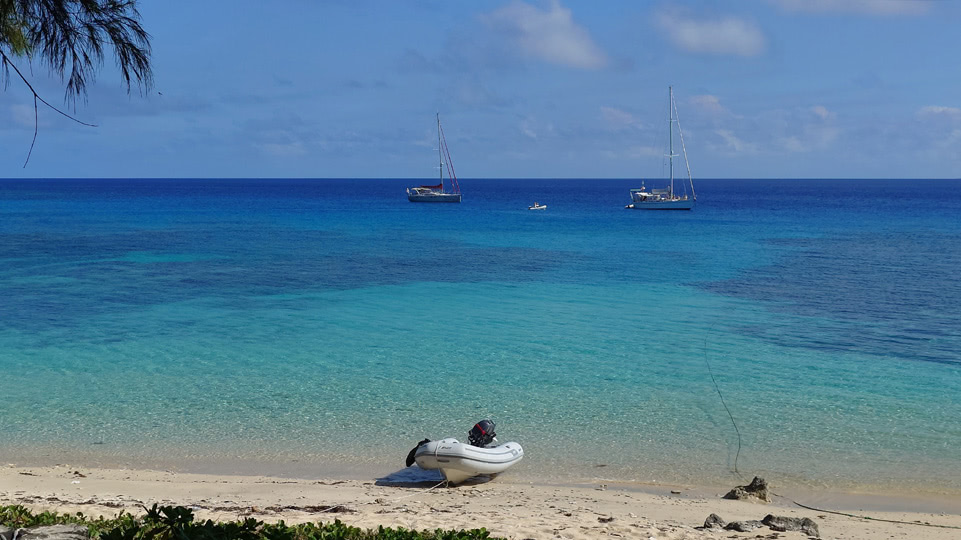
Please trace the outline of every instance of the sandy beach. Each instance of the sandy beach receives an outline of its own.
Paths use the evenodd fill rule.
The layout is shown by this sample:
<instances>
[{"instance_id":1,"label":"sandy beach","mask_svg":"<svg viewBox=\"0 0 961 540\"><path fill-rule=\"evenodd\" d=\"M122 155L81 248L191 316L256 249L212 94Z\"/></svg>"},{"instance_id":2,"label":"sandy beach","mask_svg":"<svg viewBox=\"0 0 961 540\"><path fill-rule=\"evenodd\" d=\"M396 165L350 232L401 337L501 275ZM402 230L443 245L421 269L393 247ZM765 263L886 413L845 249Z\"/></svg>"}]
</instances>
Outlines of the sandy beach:
<instances>
[{"instance_id":1,"label":"sandy beach","mask_svg":"<svg viewBox=\"0 0 961 540\"><path fill-rule=\"evenodd\" d=\"M507 474L488 482L449 487L423 482L381 480L316 480L268 477L191 474L166 471L85 468L68 465L25 467L10 464L0 467L0 504L22 504L32 509L111 516L123 511L137 514L153 503L183 505L193 508L198 517L225 521L245 517L294 523L338 520L361 528L400 527L411 529L452 529L486 527L493 535L515 539L540 538L586 539L604 537L676 539L739 538L805 538L801 532L775 532L766 526L747 532L700 528L712 512L727 521L758 520L769 514L814 519L823 538L852 539L904 538L917 539L945 539L961 537L961 513L949 511L960 502L940 499L929 503L894 498L820 497L819 501L838 505L831 510L870 516L870 520L800 508L781 496L769 504L722 499L723 492L682 487L601 484L573 486L515 482Z\"/></svg>"}]
</instances>

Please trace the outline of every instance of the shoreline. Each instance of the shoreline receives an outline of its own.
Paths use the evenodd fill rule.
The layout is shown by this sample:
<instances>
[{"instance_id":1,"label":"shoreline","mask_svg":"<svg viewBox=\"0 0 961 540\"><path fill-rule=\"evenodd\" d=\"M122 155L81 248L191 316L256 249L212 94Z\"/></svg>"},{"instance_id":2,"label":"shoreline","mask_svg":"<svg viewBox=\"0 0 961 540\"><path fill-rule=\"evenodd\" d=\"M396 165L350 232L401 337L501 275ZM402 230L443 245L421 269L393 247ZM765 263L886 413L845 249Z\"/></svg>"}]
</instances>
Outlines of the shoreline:
<instances>
[{"instance_id":1,"label":"shoreline","mask_svg":"<svg viewBox=\"0 0 961 540\"><path fill-rule=\"evenodd\" d=\"M30 509L113 517L122 510L137 515L153 503L188 506L202 519L229 520L246 517L291 523L339 520L361 528L400 527L411 529L462 529L485 527L495 536L511 538L592 538L611 535L676 539L749 538L773 532L766 527L749 532L699 529L712 512L727 520L760 520L767 514L814 519L823 537L852 539L900 536L923 539L946 539L961 536L961 499L950 498L925 500L895 495L867 495L818 492L804 493L806 505L822 509L869 516L869 520L801 508L778 496L769 504L722 499L725 489L616 483L556 484L523 481L506 473L493 480L452 487L437 486L433 477L402 471L388 477L360 479L327 478L320 479L187 473L138 469L87 468L74 465L24 466L1 464L0 469L0 504L22 504ZM785 538L804 538L799 532L783 533ZM920 526L916 522L940 525L952 528ZM794 498L802 495L792 492L782 494Z\"/></svg>"},{"instance_id":2,"label":"shoreline","mask_svg":"<svg viewBox=\"0 0 961 540\"><path fill-rule=\"evenodd\" d=\"M777 473L767 472L731 474L726 478L714 475L696 480L626 480L607 468L586 467L579 473L567 468L563 474L545 475L542 470L529 468L523 463L506 474L509 482L521 484L574 487L605 485L616 486L620 489L656 494L678 490L720 496L735 486L748 484L753 476L763 477L778 496L806 504L840 510L908 510L922 512L944 512L961 514L961 491L938 489L918 489L921 483L905 485L891 480L882 483L867 485L850 482L834 485L800 481L792 476L779 477ZM3 467L52 469L71 466L90 470L161 472L187 475L247 478L257 477L288 478L306 481L323 480L375 481L389 479L397 475L406 480L403 464L390 464L382 460L329 460L322 462L294 460L288 461L262 460L237 457L232 459L142 460L93 454L68 456L66 452L28 458L22 455L0 457L0 471ZM423 482L435 480L430 474Z\"/></svg>"},{"instance_id":3,"label":"shoreline","mask_svg":"<svg viewBox=\"0 0 961 540\"><path fill-rule=\"evenodd\" d=\"M910 476L911 469L877 476L869 483L841 476L834 477L832 483L821 477L806 478L793 473L760 469L720 474L692 470L683 462L675 460L670 463L671 470L652 471L640 479L634 474L625 475L618 465L538 463L526 460L508 474L513 482L568 486L607 484L625 486L629 489L658 490L665 488L695 489L726 492L734 486L748 484L753 476L765 478L774 489L797 500L823 500L852 509L892 509L909 508L921 511L954 511L961 514L961 491L953 474L944 475L939 480L920 475ZM165 459L114 452L110 453L79 451L75 448L32 447L30 452L0 447L0 466L51 467L69 462L83 468L160 471L189 474L231 476L260 476L304 479L364 480L389 476L402 468L403 452L397 452L397 458L389 460L367 456L331 456L321 459L317 456L284 456L256 457L237 455L210 455L178 456ZM682 470L685 474L671 474Z\"/></svg>"}]
</instances>

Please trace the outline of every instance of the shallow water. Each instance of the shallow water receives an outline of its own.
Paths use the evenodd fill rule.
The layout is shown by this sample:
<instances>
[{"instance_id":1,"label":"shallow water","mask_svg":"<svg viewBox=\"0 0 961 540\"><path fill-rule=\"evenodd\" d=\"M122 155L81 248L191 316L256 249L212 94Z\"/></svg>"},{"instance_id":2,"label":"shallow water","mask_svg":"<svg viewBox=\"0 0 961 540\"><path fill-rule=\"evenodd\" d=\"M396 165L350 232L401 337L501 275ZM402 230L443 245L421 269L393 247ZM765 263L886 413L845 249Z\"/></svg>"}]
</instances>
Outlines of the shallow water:
<instances>
[{"instance_id":1,"label":"shallow water","mask_svg":"<svg viewBox=\"0 0 961 540\"><path fill-rule=\"evenodd\" d=\"M195 467L217 463L246 463L273 470L391 469L420 438L462 437L483 416L496 420L500 439L521 441L527 456L512 475L560 481L606 478L638 482L727 483L736 475L761 475L782 485L885 490L894 486L926 492L961 493L961 280L961 182L908 180L707 180L698 182L698 207L692 212L624 211L633 182L604 180L464 180L461 205L408 204L402 180L7 180L0 182L0 358L5 399L0 402L0 453L9 461L78 460L107 464ZM534 199L548 205L547 211L528 212Z\"/></svg>"}]
</instances>

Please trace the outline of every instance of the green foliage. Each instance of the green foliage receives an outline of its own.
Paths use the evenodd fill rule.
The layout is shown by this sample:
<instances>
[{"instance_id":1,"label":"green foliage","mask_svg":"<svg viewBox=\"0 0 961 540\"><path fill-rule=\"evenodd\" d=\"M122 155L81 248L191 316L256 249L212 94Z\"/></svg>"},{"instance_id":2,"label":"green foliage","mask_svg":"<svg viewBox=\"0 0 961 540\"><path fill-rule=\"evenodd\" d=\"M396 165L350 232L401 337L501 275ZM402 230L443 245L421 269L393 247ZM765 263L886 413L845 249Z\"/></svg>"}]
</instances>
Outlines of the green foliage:
<instances>
[{"instance_id":1,"label":"green foliage","mask_svg":"<svg viewBox=\"0 0 961 540\"><path fill-rule=\"evenodd\" d=\"M86 519L81 512L75 515L61 514L47 511L34 515L26 508L20 505L14 506L0 506L0 525L4 525L16 528L22 528L60 524L66 524L83 523Z\"/></svg>"},{"instance_id":2,"label":"green foliage","mask_svg":"<svg viewBox=\"0 0 961 540\"><path fill-rule=\"evenodd\" d=\"M0 7L0 44L6 44L14 55L20 56L27 55L30 50L30 47L26 35L26 23L18 18L14 12L7 12L4 7ZM2 0L0 0L0 6L3 6Z\"/></svg>"},{"instance_id":3,"label":"green foliage","mask_svg":"<svg viewBox=\"0 0 961 540\"><path fill-rule=\"evenodd\" d=\"M124 513L110 519L103 518L91 519L80 513L72 515L45 511L35 515L23 506L0 506L0 525L17 528L59 524L78 524L87 526L92 538L102 540L485 540L492 539L487 529L418 531L380 527L376 530L365 530L345 524L338 520L331 523L310 523L294 525L287 525L282 521L271 525L252 518L230 522L196 521L192 510L181 506L159 506L155 504L150 508L145 508L146 514L140 518Z\"/></svg>"},{"instance_id":4,"label":"green foliage","mask_svg":"<svg viewBox=\"0 0 961 540\"><path fill-rule=\"evenodd\" d=\"M128 89L135 83L145 88L149 87L152 79L149 36L142 27L135 0L0 0L0 73L9 76L6 69L11 56L37 57L54 72L66 80L66 99L71 100L85 94L87 85L103 62L105 49L112 49L122 78Z\"/></svg>"}]
</instances>

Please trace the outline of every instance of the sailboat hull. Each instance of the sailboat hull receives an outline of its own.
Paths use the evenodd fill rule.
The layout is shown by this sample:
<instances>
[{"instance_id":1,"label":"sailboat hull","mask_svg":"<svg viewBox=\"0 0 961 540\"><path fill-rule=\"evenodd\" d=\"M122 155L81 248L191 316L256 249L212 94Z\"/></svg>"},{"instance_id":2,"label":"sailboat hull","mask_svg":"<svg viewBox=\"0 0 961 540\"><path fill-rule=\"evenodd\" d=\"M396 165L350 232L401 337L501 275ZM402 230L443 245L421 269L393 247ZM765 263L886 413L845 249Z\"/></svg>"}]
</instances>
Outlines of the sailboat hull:
<instances>
[{"instance_id":1,"label":"sailboat hull","mask_svg":"<svg viewBox=\"0 0 961 540\"><path fill-rule=\"evenodd\" d=\"M691 210L694 205L694 200L690 199L686 200L662 201L653 201L635 202L626 206L627 209L648 210Z\"/></svg>"},{"instance_id":2,"label":"sailboat hull","mask_svg":"<svg viewBox=\"0 0 961 540\"><path fill-rule=\"evenodd\" d=\"M447 203L461 203L461 193L446 193L422 194L408 193L408 198L410 202L424 202Z\"/></svg>"}]
</instances>

